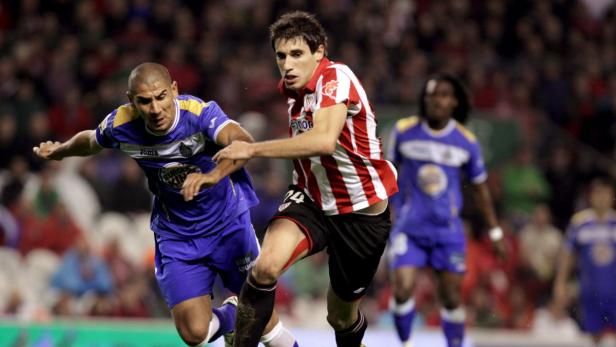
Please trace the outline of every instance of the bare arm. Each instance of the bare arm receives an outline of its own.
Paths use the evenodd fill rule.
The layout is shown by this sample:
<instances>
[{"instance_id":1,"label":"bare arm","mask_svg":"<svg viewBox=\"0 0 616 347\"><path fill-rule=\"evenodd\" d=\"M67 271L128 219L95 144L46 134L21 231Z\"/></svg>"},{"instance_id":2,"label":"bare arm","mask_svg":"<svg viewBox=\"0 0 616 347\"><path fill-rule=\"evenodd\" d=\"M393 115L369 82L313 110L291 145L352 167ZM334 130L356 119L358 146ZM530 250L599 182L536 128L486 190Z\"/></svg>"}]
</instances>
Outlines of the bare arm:
<instances>
[{"instance_id":1,"label":"bare arm","mask_svg":"<svg viewBox=\"0 0 616 347\"><path fill-rule=\"evenodd\" d=\"M217 162L217 166L209 172L203 174L195 173L189 174L184 182L181 192L185 201L190 201L196 196L201 189L210 187L216 184L225 177L244 166L247 160L239 160L225 159ZM254 140L248 132L236 123L229 123L220 130L215 140L218 145L227 146L234 141L242 141L246 143L252 143Z\"/></svg>"},{"instance_id":2,"label":"bare arm","mask_svg":"<svg viewBox=\"0 0 616 347\"><path fill-rule=\"evenodd\" d=\"M505 244L503 238L503 231L499 226L497 217L493 205L493 203L487 184L484 182L474 185L474 194L475 202L481 211L489 231L489 236L493 243L493 248L496 254L502 259L504 259L507 253Z\"/></svg>"},{"instance_id":3,"label":"bare arm","mask_svg":"<svg viewBox=\"0 0 616 347\"><path fill-rule=\"evenodd\" d=\"M576 259L576 254L571 250L565 247L562 247L560 260L557 265L556 276L555 276L553 292L554 298L556 301L566 306L568 302L567 287L567 282L570 276L574 266Z\"/></svg>"},{"instance_id":4,"label":"bare arm","mask_svg":"<svg viewBox=\"0 0 616 347\"><path fill-rule=\"evenodd\" d=\"M224 159L249 159L253 157L284 158L301 158L324 155L331 155L335 150L337 140L345 123L347 114L347 107L343 104L338 104L317 110L314 116L313 123L313 128L306 132L291 138L266 141L253 143L235 142L222 150L215 155L214 159L218 161Z\"/></svg>"},{"instance_id":5,"label":"bare arm","mask_svg":"<svg viewBox=\"0 0 616 347\"><path fill-rule=\"evenodd\" d=\"M482 182L474 185L474 195L475 201L482 213L487 226L490 229L498 227L498 222L489 190L486 183Z\"/></svg>"},{"instance_id":6,"label":"bare arm","mask_svg":"<svg viewBox=\"0 0 616 347\"><path fill-rule=\"evenodd\" d=\"M33 152L42 159L51 160L61 160L66 157L75 156L87 156L95 154L101 151L102 147L97 142L95 132L94 130L86 130L76 134L72 138L67 141L62 143L49 141L40 143L38 147L33 147Z\"/></svg>"}]
</instances>

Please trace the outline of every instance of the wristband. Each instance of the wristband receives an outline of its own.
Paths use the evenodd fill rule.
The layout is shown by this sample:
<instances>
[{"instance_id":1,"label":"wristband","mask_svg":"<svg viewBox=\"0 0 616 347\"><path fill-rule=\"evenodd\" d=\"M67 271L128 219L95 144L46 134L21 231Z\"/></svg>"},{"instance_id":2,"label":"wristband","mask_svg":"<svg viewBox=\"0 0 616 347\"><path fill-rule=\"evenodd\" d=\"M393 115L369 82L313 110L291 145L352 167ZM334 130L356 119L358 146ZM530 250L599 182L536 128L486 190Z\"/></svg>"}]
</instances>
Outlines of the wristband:
<instances>
[{"instance_id":1,"label":"wristband","mask_svg":"<svg viewBox=\"0 0 616 347\"><path fill-rule=\"evenodd\" d=\"M492 241L498 241L502 239L504 235L502 228L497 226L489 230L489 236Z\"/></svg>"}]
</instances>

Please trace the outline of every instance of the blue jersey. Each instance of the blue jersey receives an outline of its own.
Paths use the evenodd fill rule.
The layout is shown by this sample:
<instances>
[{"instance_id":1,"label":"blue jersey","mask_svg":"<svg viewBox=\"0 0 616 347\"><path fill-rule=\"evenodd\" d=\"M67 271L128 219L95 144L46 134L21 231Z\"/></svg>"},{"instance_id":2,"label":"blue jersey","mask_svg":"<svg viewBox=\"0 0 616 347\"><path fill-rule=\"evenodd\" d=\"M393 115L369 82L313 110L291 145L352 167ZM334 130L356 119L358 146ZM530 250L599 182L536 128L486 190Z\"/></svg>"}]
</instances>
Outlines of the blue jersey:
<instances>
[{"instance_id":1,"label":"blue jersey","mask_svg":"<svg viewBox=\"0 0 616 347\"><path fill-rule=\"evenodd\" d=\"M96 140L102 147L119 149L136 160L147 176L149 189L155 195L150 228L157 234L165 237L182 239L207 236L224 233L225 227L250 208L258 203L250 178L244 169L240 169L210 188L202 189L193 200L185 202L180 192L185 179L189 173L207 173L217 165L211 158L220 148L215 142L216 136L223 127L232 122L215 102L205 102L193 96L181 95L174 100L176 112L174 123L166 133L161 135L151 132L131 104L121 106L109 114L101 123L96 131Z\"/></svg>"},{"instance_id":2,"label":"blue jersey","mask_svg":"<svg viewBox=\"0 0 616 347\"><path fill-rule=\"evenodd\" d=\"M565 246L577 255L577 260L582 298L596 297L611 298L616 298L616 291L614 291L614 280L616 276L616 211L611 211L608 217L603 220L598 220L593 210L589 209L577 213L573 217L567 230Z\"/></svg>"},{"instance_id":3,"label":"blue jersey","mask_svg":"<svg viewBox=\"0 0 616 347\"><path fill-rule=\"evenodd\" d=\"M399 167L398 183L400 191L393 199L397 214L397 222L406 226L405 232L411 232L434 228L441 229L460 229L459 215L463 204L460 186L462 171L474 183L484 182L487 176L478 141L472 133L453 119L441 130L434 130L418 117L414 116L399 120L393 130L389 152L389 159Z\"/></svg>"}]
</instances>

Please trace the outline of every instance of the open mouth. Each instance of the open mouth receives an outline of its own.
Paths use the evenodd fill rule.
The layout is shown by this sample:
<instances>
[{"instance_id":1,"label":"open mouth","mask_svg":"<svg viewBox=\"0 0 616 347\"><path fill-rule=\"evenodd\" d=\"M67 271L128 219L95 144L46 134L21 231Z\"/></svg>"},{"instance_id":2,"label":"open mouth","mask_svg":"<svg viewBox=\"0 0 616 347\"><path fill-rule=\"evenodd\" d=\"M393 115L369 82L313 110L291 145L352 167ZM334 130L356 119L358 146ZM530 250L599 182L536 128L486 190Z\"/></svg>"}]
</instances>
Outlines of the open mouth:
<instances>
[{"instance_id":1,"label":"open mouth","mask_svg":"<svg viewBox=\"0 0 616 347\"><path fill-rule=\"evenodd\" d=\"M284 79L287 84L292 84L296 81L298 77L294 75L285 75Z\"/></svg>"}]
</instances>

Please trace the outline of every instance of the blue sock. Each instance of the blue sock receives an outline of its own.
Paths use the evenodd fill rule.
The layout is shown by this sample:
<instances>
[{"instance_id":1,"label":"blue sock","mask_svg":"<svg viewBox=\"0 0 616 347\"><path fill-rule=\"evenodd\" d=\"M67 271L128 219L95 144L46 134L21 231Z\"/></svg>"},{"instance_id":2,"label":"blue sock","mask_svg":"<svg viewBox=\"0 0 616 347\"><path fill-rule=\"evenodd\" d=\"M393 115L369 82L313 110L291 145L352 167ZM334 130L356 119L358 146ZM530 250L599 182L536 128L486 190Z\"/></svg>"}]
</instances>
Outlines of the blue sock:
<instances>
[{"instance_id":1,"label":"blue sock","mask_svg":"<svg viewBox=\"0 0 616 347\"><path fill-rule=\"evenodd\" d=\"M461 347L463 342L465 326L464 327L465 316L463 308L460 307L453 310L442 310L441 315L442 319L442 323L441 323L448 347Z\"/></svg>"},{"instance_id":2,"label":"blue sock","mask_svg":"<svg viewBox=\"0 0 616 347\"><path fill-rule=\"evenodd\" d=\"M415 314L415 304L414 299L410 299L403 303L399 304L392 298L390 305L392 309L394 318L395 327L401 342L407 342L410 338L412 326Z\"/></svg>"},{"instance_id":3,"label":"blue sock","mask_svg":"<svg viewBox=\"0 0 616 347\"><path fill-rule=\"evenodd\" d=\"M237 306L230 304L225 304L218 308L213 308L212 313L216 315L220 323L219 329L216 332L209 340L208 342L214 341L224 334L233 330L234 328Z\"/></svg>"}]
</instances>

